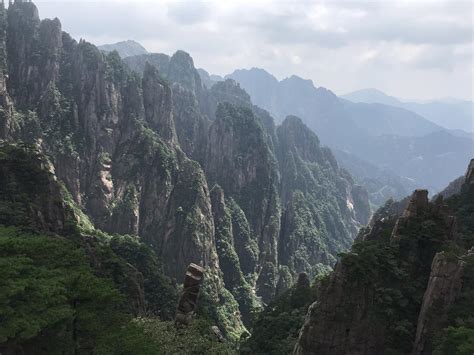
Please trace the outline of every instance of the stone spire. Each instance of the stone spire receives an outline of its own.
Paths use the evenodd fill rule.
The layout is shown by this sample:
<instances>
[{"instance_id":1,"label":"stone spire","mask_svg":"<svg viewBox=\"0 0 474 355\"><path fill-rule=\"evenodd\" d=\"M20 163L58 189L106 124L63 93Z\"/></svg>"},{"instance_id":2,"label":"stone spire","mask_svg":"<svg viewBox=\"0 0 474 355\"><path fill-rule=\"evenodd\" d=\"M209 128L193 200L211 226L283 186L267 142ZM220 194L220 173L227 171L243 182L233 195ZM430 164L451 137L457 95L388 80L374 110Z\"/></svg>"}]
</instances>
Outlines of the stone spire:
<instances>
[{"instance_id":1,"label":"stone spire","mask_svg":"<svg viewBox=\"0 0 474 355\"><path fill-rule=\"evenodd\" d=\"M197 306L197 301L200 289L201 284L203 280L204 270L201 266L191 263L188 267L185 277L183 288L177 309L175 320L176 324L188 325L192 319Z\"/></svg>"},{"instance_id":2,"label":"stone spire","mask_svg":"<svg viewBox=\"0 0 474 355\"><path fill-rule=\"evenodd\" d=\"M428 195L428 191L423 189L418 189L413 192L413 193L410 199L410 201L404 213L404 216L407 217L421 213L421 212L426 210L429 204Z\"/></svg>"}]
</instances>

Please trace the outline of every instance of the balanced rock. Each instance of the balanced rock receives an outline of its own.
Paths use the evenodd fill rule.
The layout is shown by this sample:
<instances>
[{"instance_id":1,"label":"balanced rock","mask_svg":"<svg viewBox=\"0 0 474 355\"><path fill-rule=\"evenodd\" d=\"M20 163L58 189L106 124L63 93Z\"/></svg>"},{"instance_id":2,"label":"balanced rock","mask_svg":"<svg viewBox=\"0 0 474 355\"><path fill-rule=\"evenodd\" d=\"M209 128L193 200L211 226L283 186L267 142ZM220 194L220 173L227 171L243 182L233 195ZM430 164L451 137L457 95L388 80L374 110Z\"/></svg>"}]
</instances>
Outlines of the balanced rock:
<instances>
[{"instance_id":1,"label":"balanced rock","mask_svg":"<svg viewBox=\"0 0 474 355\"><path fill-rule=\"evenodd\" d=\"M175 319L176 323L187 325L191 322L193 316L196 308L201 284L203 280L204 269L200 266L192 263L188 266L187 270L180 299L178 305Z\"/></svg>"}]
</instances>

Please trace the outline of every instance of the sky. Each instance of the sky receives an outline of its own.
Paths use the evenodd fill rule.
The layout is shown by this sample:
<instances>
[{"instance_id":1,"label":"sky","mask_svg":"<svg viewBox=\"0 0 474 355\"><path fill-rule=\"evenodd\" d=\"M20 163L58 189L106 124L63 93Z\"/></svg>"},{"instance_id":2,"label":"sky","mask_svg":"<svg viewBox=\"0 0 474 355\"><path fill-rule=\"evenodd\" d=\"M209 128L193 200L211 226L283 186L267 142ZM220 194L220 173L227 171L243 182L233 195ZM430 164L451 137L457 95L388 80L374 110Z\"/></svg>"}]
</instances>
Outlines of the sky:
<instances>
[{"instance_id":1,"label":"sky","mask_svg":"<svg viewBox=\"0 0 474 355\"><path fill-rule=\"evenodd\" d=\"M196 65L213 74L226 75L236 69L258 67L266 70L281 79L294 74L312 80L316 86L323 86L341 95L361 88L376 88L401 99L426 100L448 97L473 100L473 62L474 11L472 1L444 0L380 0L376 1L310 0L283 1L277 0L180 0L130 1L116 0L94 1L60 0L35 0L42 18L59 17L65 30L77 39L83 38L98 45L131 39L140 42L148 51L172 54L179 48L190 53Z\"/></svg>"}]
</instances>

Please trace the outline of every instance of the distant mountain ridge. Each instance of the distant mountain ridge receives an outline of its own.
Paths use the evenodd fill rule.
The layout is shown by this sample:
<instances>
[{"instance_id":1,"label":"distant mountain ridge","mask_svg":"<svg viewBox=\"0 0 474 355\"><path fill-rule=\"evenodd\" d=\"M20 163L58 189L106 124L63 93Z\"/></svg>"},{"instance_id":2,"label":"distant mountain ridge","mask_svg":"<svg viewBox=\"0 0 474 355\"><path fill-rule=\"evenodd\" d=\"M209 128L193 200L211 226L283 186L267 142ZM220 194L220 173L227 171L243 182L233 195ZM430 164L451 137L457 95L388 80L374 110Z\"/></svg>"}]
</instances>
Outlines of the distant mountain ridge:
<instances>
[{"instance_id":1,"label":"distant mountain ridge","mask_svg":"<svg viewBox=\"0 0 474 355\"><path fill-rule=\"evenodd\" d=\"M426 102L411 102L403 100L390 96L379 90L371 88L355 91L340 97L356 103L377 103L400 107L410 110L443 127L453 130L462 130L467 132L474 133L474 102L454 99L437 100Z\"/></svg>"},{"instance_id":2,"label":"distant mountain ridge","mask_svg":"<svg viewBox=\"0 0 474 355\"><path fill-rule=\"evenodd\" d=\"M108 52L117 51L122 59L123 58L138 55L147 54L148 52L141 44L133 40L125 40L127 41L122 41L112 44L107 44L98 46L99 49Z\"/></svg>"},{"instance_id":3,"label":"distant mountain ridge","mask_svg":"<svg viewBox=\"0 0 474 355\"><path fill-rule=\"evenodd\" d=\"M255 104L268 110L280 119L292 114L303 116L319 112L325 115L334 114L351 123L362 134L366 134L370 136L390 135L407 136L418 136L443 130L443 128L410 111L396 107L388 106L384 103L380 104L354 103L337 97L332 91L322 87L316 87L311 80L294 75L279 81L274 76L262 69L254 68L248 70L240 69L225 77L236 80L251 96Z\"/></svg>"},{"instance_id":4,"label":"distant mountain ridge","mask_svg":"<svg viewBox=\"0 0 474 355\"><path fill-rule=\"evenodd\" d=\"M387 97L383 104L355 103L339 97L326 88L313 86L313 81L294 76L279 81L271 74L262 69L254 68L237 70L225 77L237 81L249 94L255 104L267 110L278 119L294 114L300 117L320 137L321 141L332 149L349 152L359 160L368 162L364 166L376 166L375 170L365 169L355 171L355 165L347 161L342 165L361 181L381 178L380 169L391 171L398 176L396 185L386 186L379 180L376 186L383 191L401 191L397 183L406 182L405 189L409 191L414 185L428 188L435 192L440 191L444 186L461 174L466 160L474 154L474 142L467 133L459 134L447 130L442 127L407 109L385 104L393 102L393 98ZM364 170L367 176L360 175ZM401 198L405 195L391 196ZM383 178L385 182L392 180Z\"/></svg>"}]
</instances>

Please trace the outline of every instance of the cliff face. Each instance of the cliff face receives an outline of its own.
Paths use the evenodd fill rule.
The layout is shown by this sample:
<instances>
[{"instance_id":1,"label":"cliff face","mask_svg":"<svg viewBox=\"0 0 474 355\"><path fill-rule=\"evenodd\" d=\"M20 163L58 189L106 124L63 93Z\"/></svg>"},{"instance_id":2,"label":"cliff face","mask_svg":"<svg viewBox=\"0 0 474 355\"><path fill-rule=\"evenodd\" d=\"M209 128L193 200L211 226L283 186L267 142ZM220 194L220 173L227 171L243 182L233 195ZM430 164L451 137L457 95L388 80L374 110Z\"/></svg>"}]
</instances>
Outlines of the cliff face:
<instances>
[{"instance_id":1,"label":"cliff face","mask_svg":"<svg viewBox=\"0 0 474 355\"><path fill-rule=\"evenodd\" d=\"M316 276L321 266L333 264L338 253L349 248L357 231L357 225L366 224L370 213L370 209L367 203L367 193L360 195L361 189L353 183L349 175L339 168L329 149L320 146L318 138L297 117L288 117L277 130L279 141L278 157L281 171L281 190L282 202L286 208L282 218L282 230L280 234L280 248L279 253L282 263L289 266L291 270L308 273L312 279ZM332 215L336 218L326 218Z\"/></svg>"},{"instance_id":2,"label":"cliff face","mask_svg":"<svg viewBox=\"0 0 474 355\"><path fill-rule=\"evenodd\" d=\"M76 214L73 205L67 204L64 197L65 190L61 186L54 174L54 168L39 149L29 145L0 143L0 184L2 188L0 192L0 225L24 225L40 232L49 232L61 234L72 233L75 224L83 218L83 223L90 223L86 217L81 214Z\"/></svg>"},{"instance_id":3,"label":"cliff face","mask_svg":"<svg viewBox=\"0 0 474 355\"><path fill-rule=\"evenodd\" d=\"M278 176L273 155L266 144L264 133L253 114L251 110L234 106L227 103L219 106L216 113L216 118L209 130L209 147L207 155L205 168L210 182L219 184L229 196L231 196L240 207L247 217L253 237L259 248L259 266L268 269L270 274L264 272L260 273L257 286L265 301L271 300L276 285L277 253L277 240L279 228L279 207L276 186ZM239 255L242 259L245 255ZM239 247L237 251L243 249Z\"/></svg>"},{"instance_id":4,"label":"cliff face","mask_svg":"<svg viewBox=\"0 0 474 355\"><path fill-rule=\"evenodd\" d=\"M463 285L463 281L465 281L464 273L466 268L466 263L463 259L467 259L470 255L466 255L459 260L450 258L444 251L436 254L433 260L431 271L421 307L416 330L416 336L413 351L414 354L427 354L433 352L434 338L437 332L443 329L448 320L448 310L457 300L461 294ZM473 256L471 251L470 257Z\"/></svg>"},{"instance_id":5,"label":"cliff face","mask_svg":"<svg viewBox=\"0 0 474 355\"><path fill-rule=\"evenodd\" d=\"M15 2L8 11L7 46L7 57L9 77L7 87L19 116L26 116L30 109L35 109L34 114L41 131L30 140L42 139L46 151L52 156L57 176L64 181L77 203L84 205L95 224L106 231L136 234L150 229L150 224L156 225L156 219L163 222L170 207L183 202L173 192L175 185L197 185L196 190L203 189L202 196L190 200L203 208L203 215L210 219L210 204L205 179L199 175L199 167L190 163L175 147L176 137L173 120L171 88L158 75L154 67L147 66L142 81L127 72L119 57L114 53L105 56L94 46L86 42L77 43L61 31L59 20L40 20L34 3ZM188 256L184 253L184 259L194 259L198 255L196 262L209 262L209 251ZM190 260L177 264L173 262L174 276L181 276ZM159 241L173 228L174 222L161 223ZM212 238L212 225L204 232L209 235L202 237L204 250L213 247L204 241ZM194 214L193 205L183 212L185 216ZM195 251L190 247L187 252Z\"/></svg>"},{"instance_id":6,"label":"cliff face","mask_svg":"<svg viewBox=\"0 0 474 355\"><path fill-rule=\"evenodd\" d=\"M7 90L8 67L7 66L7 49L6 36L8 23L7 18L7 12L3 5L0 8L0 101L1 105L0 116L0 137L12 138L16 128L14 124L13 115L13 104Z\"/></svg>"},{"instance_id":7,"label":"cliff face","mask_svg":"<svg viewBox=\"0 0 474 355\"><path fill-rule=\"evenodd\" d=\"M415 190L402 215L398 205L388 203L384 208L376 213L368 228L362 230L351 252L343 255L332 274L318 284L316 302L310 307L295 350L297 354L331 353L336 354L376 354L392 351L399 353L428 354L436 351L443 353L456 342L451 334L469 329L472 325L464 311L470 313L474 306L470 296L473 288L471 270L472 252L466 252L472 245L472 189L467 176L461 193L445 201L440 197L434 202L429 202L427 190Z\"/></svg>"}]
</instances>

